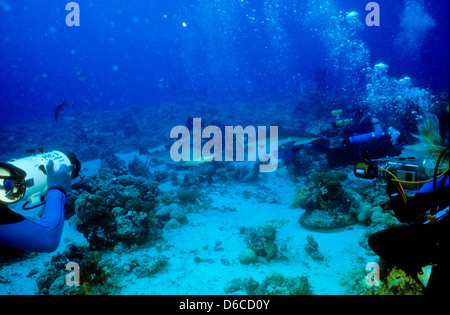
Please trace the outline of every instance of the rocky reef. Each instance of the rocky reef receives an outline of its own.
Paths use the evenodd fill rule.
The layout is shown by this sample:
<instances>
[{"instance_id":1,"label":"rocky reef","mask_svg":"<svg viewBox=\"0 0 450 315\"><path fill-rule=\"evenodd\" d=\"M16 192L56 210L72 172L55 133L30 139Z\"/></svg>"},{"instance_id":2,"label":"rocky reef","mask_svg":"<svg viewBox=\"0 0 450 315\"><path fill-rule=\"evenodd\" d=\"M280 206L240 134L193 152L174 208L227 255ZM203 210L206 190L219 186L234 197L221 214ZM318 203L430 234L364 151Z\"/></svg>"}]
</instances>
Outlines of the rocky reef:
<instances>
[{"instance_id":1,"label":"rocky reef","mask_svg":"<svg viewBox=\"0 0 450 315\"><path fill-rule=\"evenodd\" d=\"M417 279L403 270L393 265L385 265L380 268L379 282L375 284L371 281L367 281L368 273L364 268L358 268L346 274L341 281L341 285L345 287L347 294L356 295L422 295L424 291L423 287Z\"/></svg>"},{"instance_id":2,"label":"rocky reef","mask_svg":"<svg viewBox=\"0 0 450 315\"><path fill-rule=\"evenodd\" d=\"M373 182L356 179L354 177L350 178L346 173L339 171L334 171L330 172L319 172L311 174L308 178L309 181L307 185L297 187L291 204L293 208L301 208L307 210L299 217L299 223L303 226L308 228L321 230L325 229L342 228L356 223L368 226L366 236L380 230L396 226L400 224L390 207L389 199L383 187L377 185Z\"/></svg>"},{"instance_id":3,"label":"rocky reef","mask_svg":"<svg viewBox=\"0 0 450 315\"><path fill-rule=\"evenodd\" d=\"M302 208L307 211L300 217L299 222L304 227L316 229L324 229L344 227L356 222L352 209L356 208L358 204L352 194L343 188L342 184L348 177L345 173L336 171L331 172L319 172L310 174L308 178L310 183L307 187L303 186L298 187L294 196L292 203L292 207L297 208Z\"/></svg>"},{"instance_id":4,"label":"rocky reef","mask_svg":"<svg viewBox=\"0 0 450 315\"><path fill-rule=\"evenodd\" d=\"M170 228L175 228L179 226L182 224L187 222L187 218L185 210L179 205L175 203L174 203L167 206L161 207L155 214L157 218L165 224L165 227Z\"/></svg>"},{"instance_id":5,"label":"rocky reef","mask_svg":"<svg viewBox=\"0 0 450 315\"><path fill-rule=\"evenodd\" d=\"M286 259L279 250L279 248L275 242L277 230L287 222L277 221L275 220L256 227L241 227L240 232L244 237L244 241L246 242L247 248L242 251L239 256L239 261L243 264L248 264L260 261L267 262L276 259Z\"/></svg>"},{"instance_id":6,"label":"rocky reef","mask_svg":"<svg viewBox=\"0 0 450 315\"><path fill-rule=\"evenodd\" d=\"M136 162L130 163L128 168L125 162L113 155L109 155L103 159L98 174L91 176L81 176L79 180L73 184L72 188L76 191L77 197L75 203L75 210L76 216L72 219L88 241L92 249L100 249L109 248L120 242L130 245L141 244L158 236L158 222L155 211L160 202L158 198L159 192L158 182L147 177L130 175L137 172L132 169L136 167Z\"/></svg>"},{"instance_id":7,"label":"rocky reef","mask_svg":"<svg viewBox=\"0 0 450 315\"><path fill-rule=\"evenodd\" d=\"M39 290L39 294L48 295L96 295L117 294L120 288L114 280L107 265L105 265L101 255L91 251L86 247L69 246L64 252L53 257L50 262L47 269L41 272L37 278L37 283ZM68 263L75 263L80 266L79 271L79 285L67 285L67 279L70 275L66 268Z\"/></svg>"},{"instance_id":8,"label":"rocky reef","mask_svg":"<svg viewBox=\"0 0 450 315\"><path fill-rule=\"evenodd\" d=\"M313 291L306 276L301 275L293 277L286 277L280 273L273 273L272 275L265 277L260 283L251 277L242 279L238 278L231 280L224 288L224 292L228 294L238 292L236 291L242 290L249 295L312 295Z\"/></svg>"},{"instance_id":9,"label":"rocky reef","mask_svg":"<svg viewBox=\"0 0 450 315\"><path fill-rule=\"evenodd\" d=\"M315 241L314 237L310 234L311 235L307 235L306 240L307 238L307 242L304 247L305 251L310 255L313 260L318 261L323 261L325 258L323 254L318 250L319 246L317 242Z\"/></svg>"}]
</instances>

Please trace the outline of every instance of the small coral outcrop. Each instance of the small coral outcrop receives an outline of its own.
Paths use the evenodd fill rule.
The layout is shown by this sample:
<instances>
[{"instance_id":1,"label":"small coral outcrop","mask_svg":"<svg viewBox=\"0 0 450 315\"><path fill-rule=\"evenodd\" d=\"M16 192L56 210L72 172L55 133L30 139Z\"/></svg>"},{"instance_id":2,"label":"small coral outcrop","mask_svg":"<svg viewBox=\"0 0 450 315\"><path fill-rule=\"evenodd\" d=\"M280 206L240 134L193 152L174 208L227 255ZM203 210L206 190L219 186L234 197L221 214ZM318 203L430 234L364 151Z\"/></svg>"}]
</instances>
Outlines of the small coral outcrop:
<instances>
[{"instance_id":1,"label":"small coral outcrop","mask_svg":"<svg viewBox=\"0 0 450 315\"><path fill-rule=\"evenodd\" d=\"M342 227L356 223L355 218L351 210L359 205L353 196L343 188L342 184L347 178L347 174L337 171L335 172L320 172L314 173L309 176L310 185L307 187L302 186L297 188L294 198L292 202L292 207L305 209L307 211L299 218L299 223L303 226L314 229L325 229Z\"/></svg>"},{"instance_id":2,"label":"small coral outcrop","mask_svg":"<svg viewBox=\"0 0 450 315\"><path fill-rule=\"evenodd\" d=\"M281 258L280 252L278 247L276 243L275 243L277 231L279 228L286 224L286 222L280 221L270 221L265 224L261 225L257 227L242 227L240 232L244 235L244 239L246 243L248 248L251 252L246 250L246 256L252 256L251 253L252 251L255 255L255 259L243 259L239 258L242 263L247 264L253 262L257 260L256 258L265 261L270 261L277 258Z\"/></svg>"},{"instance_id":3,"label":"small coral outcrop","mask_svg":"<svg viewBox=\"0 0 450 315\"><path fill-rule=\"evenodd\" d=\"M53 257L48 268L42 271L37 278L37 285L39 290L39 294L46 295L96 295L117 294L120 288L116 280L110 275L109 268L104 262L101 255L91 251L86 246L78 247L70 245L64 252ZM68 263L75 263L79 266L78 285L68 285L67 276L71 281L70 275L70 271L65 270Z\"/></svg>"},{"instance_id":4,"label":"small coral outcrop","mask_svg":"<svg viewBox=\"0 0 450 315\"><path fill-rule=\"evenodd\" d=\"M313 260L318 261L323 261L325 258L321 252L318 250L319 246L317 242L315 240L312 235L307 235L307 242L304 247L305 251L310 255Z\"/></svg>"},{"instance_id":5,"label":"small coral outcrop","mask_svg":"<svg viewBox=\"0 0 450 315\"><path fill-rule=\"evenodd\" d=\"M244 248L239 254L239 259L240 263L246 265L256 262L257 258L257 256L256 254L253 250L249 248Z\"/></svg>"},{"instance_id":6,"label":"small coral outcrop","mask_svg":"<svg viewBox=\"0 0 450 315\"><path fill-rule=\"evenodd\" d=\"M78 229L87 239L92 249L99 250L112 247L119 242L130 245L143 243L151 238L155 238L159 232L157 228L158 222L155 212L159 202L159 190L157 182L145 177L137 177L129 174L124 162L113 157L106 157L98 173L89 177L83 177L79 180L83 184L75 184L74 189L79 188L75 206L76 219L74 219ZM109 169L110 165L120 169Z\"/></svg>"}]
</instances>

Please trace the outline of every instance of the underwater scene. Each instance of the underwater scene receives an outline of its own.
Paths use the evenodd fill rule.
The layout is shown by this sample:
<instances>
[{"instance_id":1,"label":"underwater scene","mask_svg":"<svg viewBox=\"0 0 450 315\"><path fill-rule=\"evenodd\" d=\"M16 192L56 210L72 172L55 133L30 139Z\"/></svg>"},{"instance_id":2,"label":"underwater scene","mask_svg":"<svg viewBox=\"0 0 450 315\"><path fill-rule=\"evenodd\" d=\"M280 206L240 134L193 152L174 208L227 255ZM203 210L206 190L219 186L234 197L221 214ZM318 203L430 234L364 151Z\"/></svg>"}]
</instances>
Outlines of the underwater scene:
<instances>
[{"instance_id":1,"label":"underwater scene","mask_svg":"<svg viewBox=\"0 0 450 315\"><path fill-rule=\"evenodd\" d=\"M345 295L437 295L449 293L448 256L449 206L449 1L440 0L270 0L196 0L146 1L90 0L64 1L0 0L0 265L0 295L168 295L172 296ZM255 298L220 304L223 309L270 309L269 300ZM212 305L186 301L176 307L211 311Z\"/></svg>"}]
</instances>

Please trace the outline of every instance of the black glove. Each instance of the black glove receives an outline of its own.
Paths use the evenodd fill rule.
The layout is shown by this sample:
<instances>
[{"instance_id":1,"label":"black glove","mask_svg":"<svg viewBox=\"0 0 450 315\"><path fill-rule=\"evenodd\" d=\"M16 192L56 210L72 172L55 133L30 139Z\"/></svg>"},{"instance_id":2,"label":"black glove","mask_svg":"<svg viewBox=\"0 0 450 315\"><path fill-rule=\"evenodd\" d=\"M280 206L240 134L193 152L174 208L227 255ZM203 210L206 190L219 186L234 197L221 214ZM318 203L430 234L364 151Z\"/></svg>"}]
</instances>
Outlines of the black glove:
<instances>
[{"instance_id":1,"label":"black glove","mask_svg":"<svg viewBox=\"0 0 450 315\"><path fill-rule=\"evenodd\" d=\"M387 193L389 197L392 210L394 210L395 215L400 222L404 223L419 222L423 222L425 216L425 212L430 208L431 203L431 199L427 198L431 194L416 193L416 195L412 197L402 196L405 192L402 192L401 185L394 181L389 181L386 187ZM405 203L404 197L407 199Z\"/></svg>"},{"instance_id":2,"label":"black glove","mask_svg":"<svg viewBox=\"0 0 450 315\"><path fill-rule=\"evenodd\" d=\"M59 171L54 171L54 164L53 160L50 160L47 165L47 182L48 190L53 189L57 189L61 191L66 195L71 185L71 176L68 170L68 166L64 164L60 165Z\"/></svg>"}]
</instances>

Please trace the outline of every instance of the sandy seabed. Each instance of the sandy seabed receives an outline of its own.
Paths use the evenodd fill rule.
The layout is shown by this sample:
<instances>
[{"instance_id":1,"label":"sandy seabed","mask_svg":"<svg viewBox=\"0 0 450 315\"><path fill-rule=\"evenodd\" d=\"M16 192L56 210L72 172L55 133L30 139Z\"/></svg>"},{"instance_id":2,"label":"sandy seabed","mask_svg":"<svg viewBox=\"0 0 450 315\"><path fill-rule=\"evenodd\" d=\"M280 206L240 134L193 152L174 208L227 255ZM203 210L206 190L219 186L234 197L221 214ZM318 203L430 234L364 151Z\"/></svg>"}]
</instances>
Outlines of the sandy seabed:
<instances>
[{"instance_id":1,"label":"sandy seabed","mask_svg":"<svg viewBox=\"0 0 450 315\"><path fill-rule=\"evenodd\" d=\"M280 273L286 277L307 276L314 294L329 295L346 294L345 288L340 283L345 274L353 269L363 267L377 258L358 244L367 228L358 224L339 230L324 232L307 230L297 222L304 210L290 208L296 186L289 178L284 167L275 172L265 174L261 184L257 186L242 184L213 184L209 197L212 201L209 207L197 213L187 214L188 222L174 229L165 228L157 247L144 246L133 250L120 252L110 251L102 253L103 259L108 259L118 268L125 267L132 260L143 255L154 257L163 256L168 259L167 268L149 277L138 278L134 272L122 273L118 278L121 294L174 295L214 295L225 294L224 288L232 279L253 277L257 282L274 273ZM7 283L0 282L0 294L38 294L36 279L41 270L45 269L53 256L62 251L70 244L89 245L81 233L77 231L71 220L66 220L60 245L55 253L39 253L28 255L22 260L0 266L0 279L8 279ZM283 223L277 231L276 242L280 251L287 259L253 263L248 265L240 264L239 253L247 246L239 228L262 225L272 221ZM314 261L304 249L307 235L312 235L319 245L319 250L325 257L325 261ZM253 197L243 198L242 190L252 190L253 195L264 194L276 203L261 202ZM92 174L99 165L98 161L83 163L83 173ZM171 183L164 183L159 186L162 191L171 189ZM126 160L135 154L119 156ZM231 294L246 294L242 289Z\"/></svg>"}]
</instances>

